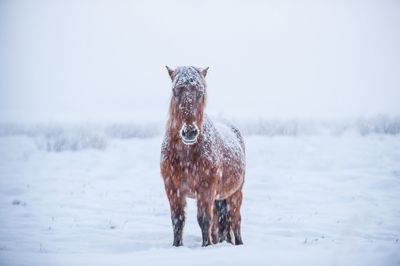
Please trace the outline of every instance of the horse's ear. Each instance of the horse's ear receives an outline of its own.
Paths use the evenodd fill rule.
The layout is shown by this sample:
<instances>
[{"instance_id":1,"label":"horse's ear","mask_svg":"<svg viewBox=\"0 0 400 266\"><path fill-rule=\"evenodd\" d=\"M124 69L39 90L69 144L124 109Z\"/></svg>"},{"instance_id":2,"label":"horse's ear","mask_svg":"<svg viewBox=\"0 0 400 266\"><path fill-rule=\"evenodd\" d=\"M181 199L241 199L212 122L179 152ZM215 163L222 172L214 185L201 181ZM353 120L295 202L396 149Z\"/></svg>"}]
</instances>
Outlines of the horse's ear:
<instances>
[{"instance_id":1,"label":"horse's ear","mask_svg":"<svg viewBox=\"0 0 400 266\"><path fill-rule=\"evenodd\" d=\"M209 67L207 67L202 70L201 71L202 74L204 78L206 77Z\"/></svg>"},{"instance_id":2,"label":"horse's ear","mask_svg":"<svg viewBox=\"0 0 400 266\"><path fill-rule=\"evenodd\" d=\"M174 70L170 68L167 66L166 67L166 68L171 79L172 81L174 77Z\"/></svg>"}]
</instances>

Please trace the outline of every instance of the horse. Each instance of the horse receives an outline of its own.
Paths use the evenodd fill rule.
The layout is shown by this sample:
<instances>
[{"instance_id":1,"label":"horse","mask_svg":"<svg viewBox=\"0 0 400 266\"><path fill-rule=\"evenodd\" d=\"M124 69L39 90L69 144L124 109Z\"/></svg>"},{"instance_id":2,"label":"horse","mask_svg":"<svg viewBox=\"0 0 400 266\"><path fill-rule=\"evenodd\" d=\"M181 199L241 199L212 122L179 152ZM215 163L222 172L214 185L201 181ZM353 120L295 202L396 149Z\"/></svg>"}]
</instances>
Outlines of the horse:
<instances>
[{"instance_id":1,"label":"horse","mask_svg":"<svg viewBox=\"0 0 400 266\"><path fill-rule=\"evenodd\" d=\"M199 68L191 66L184 66L173 69L166 66L169 75L172 81L172 94L169 109L169 116L166 126L166 131L161 150L160 168L166 194L169 201L173 231L173 246L183 246L183 231L185 223L185 217L186 197L197 199L197 218L202 234L202 247L225 241L234 245L239 245L243 244L241 233L241 219L242 191L245 174L245 148L244 141L238 129L229 123L211 120L205 113L206 100L207 96L206 76L209 68Z\"/></svg>"}]
</instances>

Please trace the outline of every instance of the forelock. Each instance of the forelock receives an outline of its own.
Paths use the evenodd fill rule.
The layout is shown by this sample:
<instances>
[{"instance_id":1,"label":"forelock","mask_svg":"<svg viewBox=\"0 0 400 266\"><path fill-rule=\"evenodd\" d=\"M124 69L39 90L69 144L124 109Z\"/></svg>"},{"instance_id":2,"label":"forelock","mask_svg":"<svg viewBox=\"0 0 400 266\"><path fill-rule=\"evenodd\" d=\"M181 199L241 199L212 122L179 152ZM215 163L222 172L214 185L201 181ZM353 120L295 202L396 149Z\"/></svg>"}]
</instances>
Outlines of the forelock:
<instances>
[{"instance_id":1,"label":"forelock","mask_svg":"<svg viewBox=\"0 0 400 266\"><path fill-rule=\"evenodd\" d=\"M206 87L205 86L205 81L198 69L192 66L182 66L177 68L175 71L175 77L173 83L173 87L186 86Z\"/></svg>"}]
</instances>

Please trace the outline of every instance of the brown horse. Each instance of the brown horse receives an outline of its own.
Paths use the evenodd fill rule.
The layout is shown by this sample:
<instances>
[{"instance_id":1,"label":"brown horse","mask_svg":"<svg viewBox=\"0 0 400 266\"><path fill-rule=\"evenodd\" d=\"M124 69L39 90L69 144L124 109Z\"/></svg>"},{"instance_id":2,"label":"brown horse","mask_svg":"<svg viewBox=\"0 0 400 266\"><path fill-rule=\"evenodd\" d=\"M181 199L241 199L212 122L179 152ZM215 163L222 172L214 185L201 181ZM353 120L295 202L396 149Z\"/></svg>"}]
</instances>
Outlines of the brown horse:
<instances>
[{"instance_id":1,"label":"brown horse","mask_svg":"<svg viewBox=\"0 0 400 266\"><path fill-rule=\"evenodd\" d=\"M242 188L244 183L245 169L245 149L243 140L238 129L229 124L214 122L207 117L204 112L206 101L206 85L205 78L207 74L208 68L203 69L191 67L179 67L174 70L167 67L168 72L172 80L172 94L166 131L161 151L161 173L164 181L166 193L170 204L174 238L173 246L181 246L185 217L186 197L195 198L197 202L197 218L202 234L202 246L219 243L225 240L236 245L243 244L241 234L241 216L240 211L242 200Z\"/></svg>"}]
</instances>

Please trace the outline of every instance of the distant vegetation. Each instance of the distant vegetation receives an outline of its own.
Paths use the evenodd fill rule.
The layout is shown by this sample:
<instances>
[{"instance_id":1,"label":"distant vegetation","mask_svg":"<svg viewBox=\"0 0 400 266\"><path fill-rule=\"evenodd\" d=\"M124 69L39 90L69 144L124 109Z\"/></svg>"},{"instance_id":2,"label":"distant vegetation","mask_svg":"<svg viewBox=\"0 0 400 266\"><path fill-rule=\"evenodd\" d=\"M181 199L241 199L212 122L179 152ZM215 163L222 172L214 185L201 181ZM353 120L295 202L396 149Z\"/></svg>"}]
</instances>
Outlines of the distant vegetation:
<instances>
[{"instance_id":1,"label":"distant vegetation","mask_svg":"<svg viewBox=\"0 0 400 266\"><path fill-rule=\"evenodd\" d=\"M101 150L106 148L108 140L113 139L118 139L147 138L159 136L163 135L163 122L156 123L116 123L103 125L99 124L78 123L76 124L52 123L30 124L22 124L14 123L0 124L0 137L25 136L33 139L37 147L41 150L58 152L65 151L76 151L84 149L96 149ZM384 115L374 117L343 120L333 120L329 121L313 120L290 119L286 120L262 119L251 121L235 121L245 136L253 135L276 136L290 136L313 135L340 135L348 133L354 133L364 136L373 134L400 135L400 116L393 117Z\"/></svg>"}]
</instances>

